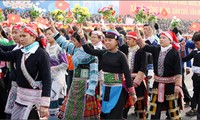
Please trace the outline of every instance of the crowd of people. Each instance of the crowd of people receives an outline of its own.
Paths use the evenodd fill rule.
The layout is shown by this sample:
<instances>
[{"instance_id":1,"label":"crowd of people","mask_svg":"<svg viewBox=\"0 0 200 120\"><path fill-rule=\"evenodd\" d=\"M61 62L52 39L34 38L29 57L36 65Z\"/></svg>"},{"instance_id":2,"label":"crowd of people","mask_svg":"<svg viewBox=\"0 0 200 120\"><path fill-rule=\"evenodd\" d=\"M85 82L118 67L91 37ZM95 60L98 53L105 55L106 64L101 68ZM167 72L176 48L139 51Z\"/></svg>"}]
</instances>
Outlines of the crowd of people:
<instances>
[{"instance_id":1,"label":"crowd of people","mask_svg":"<svg viewBox=\"0 0 200 120\"><path fill-rule=\"evenodd\" d=\"M111 23L108 29L103 28L99 25L95 26L90 32L77 25L70 25L66 28L58 28L53 20L49 19L49 25L45 29L40 27L35 23L17 23L10 28L6 26L0 26L0 58L1 62L0 97L0 119L41 119L39 118L57 119L127 119L130 108L135 107L134 111L137 119L160 119L161 115L161 111L166 111L166 117L169 119L182 119L181 111L184 107L184 103L191 106L191 110L185 114L195 116L200 120L200 107L196 107L200 104L199 96L200 62L200 32L195 32L191 39L181 33L191 32L186 29L191 21L184 21L181 28L169 28L171 20L167 19L160 20L154 25L146 22L140 30L136 25L132 30L126 30L121 26L114 26ZM186 86L184 82L184 70L187 74L191 70L185 68L184 62L187 62L187 67L191 68L194 76L192 76L194 92L192 98L189 94ZM20 14L22 18L30 17L28 12L19 13L18 11L10 9L4 9L4 15L11 13ZM88 20L94 22L100 22L102 16L94 15ZM150 78L154 80L153 87L148 86ZM194 59L192 64L190 59ZM125 16L122 21L125 22Z\"/></svg>"},{"instance_id":2,"label":"crowd of people","mask_svg":"<svg viewBox=\"0 0 200 120\"><path fill-rule=\"evenodd\" d=\"M24 11L20 12L21 11L14 9L7 8L3 9L3 12L7 20L7 14L17 14L21 16L21 18L25 19L26 18L31 18L29 10ZM195 22L200 23L200 21L198 20L181 20L181 27L179 29L185 34L192 34L192 32L189 28L193 22ZM159 24L161 29L167 31L169 27L172 20L172 19L165 18L161 18L157 20L158 24ZM91 14L90 18L87 19L87 21L89 21L93 23L101 23L101 18L103 17L99 14ZM121 23L125 23L126 21L127 16L129 18L133 18L133 16L131 15L116 15L116 22L118 18L122 18L122 19ZM48 18L50 16L50 12L46 12L45 14L44 12L42 16L45 18ZM116 23L118 23L117 21Z\"/></svg>"}]
</instances>

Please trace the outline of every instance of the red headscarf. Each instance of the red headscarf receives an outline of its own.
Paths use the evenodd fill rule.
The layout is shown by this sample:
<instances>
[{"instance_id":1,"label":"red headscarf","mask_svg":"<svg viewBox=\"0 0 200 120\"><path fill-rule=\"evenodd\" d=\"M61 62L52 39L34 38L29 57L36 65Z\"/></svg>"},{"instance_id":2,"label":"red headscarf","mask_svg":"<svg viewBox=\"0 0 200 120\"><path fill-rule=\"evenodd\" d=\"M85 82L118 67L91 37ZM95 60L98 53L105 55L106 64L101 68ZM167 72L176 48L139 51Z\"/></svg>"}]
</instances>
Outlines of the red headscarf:
<instances>
[{"instance_id":1,"label":"red headscarf","mask_svg":"<svg viewBox=\"0 0 200 120\"><path fill-rule=\"evenodd\" d=\"M180 47L179 42L174 32L170 31L163 31L159 34L161 35L162 34L168 37L172 42L173 49L174 48L176 48L174 49L179 50Z\"/></svg>"},{"instance_id":2,"label":"red headscarf","mask_svg":"<svg viewBox=\"0 0 200 120\"><path fill-rule=\"evenodd\" d=\"M31 35L35 37L36 37L37 40L38 38L38 42L40 42L43 48L45 48L47 44L47 40L45 36L40 30L37 26L36 24L28 24L23 27L23 32L29 33Z\"/></svg>"}]
</instances>

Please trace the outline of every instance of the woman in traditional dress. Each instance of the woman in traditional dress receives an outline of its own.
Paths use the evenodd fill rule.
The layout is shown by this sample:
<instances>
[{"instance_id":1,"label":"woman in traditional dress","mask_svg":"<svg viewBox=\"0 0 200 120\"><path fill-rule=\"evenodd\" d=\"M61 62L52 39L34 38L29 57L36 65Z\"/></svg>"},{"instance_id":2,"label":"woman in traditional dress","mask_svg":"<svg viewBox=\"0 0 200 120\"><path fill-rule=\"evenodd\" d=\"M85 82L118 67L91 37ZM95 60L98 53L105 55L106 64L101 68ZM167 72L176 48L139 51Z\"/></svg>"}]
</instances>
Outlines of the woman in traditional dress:
<instances>
[{"instance_id":1,"label":"woman in traditional dress","mask_svg":"<svg viewBox=\"0 0 200 120\"><path fill-rule=\"evenodd\" d=\"M39 38L39 34L37 26L33 25L34 24L31 24L23 26L20 37L20 42L24 47L21 49L16 50L11 52L3 52L0 48L0 60L11 61L15 63L16 69L16 82L18 86L17 89L17 97L15 101L14 107L13 107L11 119L37 119L45 117L48 117L49 113L50 96L51 86L50 64L50 60L48 54L42 47L38 38Z\"/></svg>"},{"instance_id":2,"label":"woman in traditional dress","mask_svg":"<svg viewBox=\"0 0 200 120\"><path fill-rule=\"evenodd\" d=\"M138 119L146 119L146 115L147 103L148 102L147 97L147 87L145 79L145 75L147 71L147 64L148 64L147 60L147 56L146 52L139 48L136 41L136 33L132 31L130 32L128 32L126 36L127 45L129 46L128 51L128 58L129 68L131 72L131 76L133 81L133 84L136 90L137 100L137 102L135 103L135 112ZM129 99L124 109L123 117L126 119L127 119L128 112L131 106L133 106L134 104L131 104L130 99Z\"/></svg>"},{"instance_id":3,"label":"woman in traditional dress","mask_svg":"<svg viewBox=\"0 0 200 120\"><path fill-rule=\"evenodd\" d=\"M171 31L163 32L160 33L160 46L154 46L145 44L143 40L142 40L138 30L136 26L135 32L137 33L137 40L138 44L144 51L152 53L153 59L154 73L155 73L153 86L152 91L151 99L147 113L148 113L147 119L160 119L161 112L164 108L168 111L170 119L181 119L181 112L180 114L181 105L180 101L181 101L182 90L181 88L182 84L181 67L181 59L179 51L179 44L175 34Z\"/></svg>"},{"instance_id":4,"label":"woman in traditional dress","mask_svg":"<svg viewBox=\"0 0 200 120\"><path fill-rule=\"evenodd\" d=\"M59 32L55 29L53 21L51 19L51 26L52 30L54 33L54 38L59 45L64 49L68 49L68 53L73 55L72 59L74 66L74 76L70 90L68 96L66 103L65 111L63 120L64 119L70 120L73 119L78 119L76 120L85 119L100 119L100 109L97 101L97 97L95 93L96 87L98 83L98 61L97 57L85 53L81 45L81 38L76 31L72 34L71 39L73 41L73 45L71 42L66 41L66 38L65 38L59 34ZM85 37L87 37L85 33Z\"/></svg>"},{"instance_id":5,"label":"woman in traditional dress","mask_svg":"<svg viewBox=\"0 0 200 120\"><path fill-rule=\"evenodd\" d=\"M61 106L65 96L66 96L67 86L65 80L65 76L68 65L67 59L66 56L66 52L62 49L61 48L55 41L56 40L52 37L53 35L53 33L50 28L47 28L45 31L45 36L47 37L48 43L46 49L50 57L51 69L52 89L51 87L51 100L50 107L49 112L50 110L50 117L48 118L55 119L56 115L56 112L57 114L60 106Z\"/></svg>"},{"instance_id":6,"label":"woman in traditional dress","mask_svg":"<svg viewBox=\"0 0 200 120\"><path fill-rule=\"evenodd\" d=\"M124 106L129 93L132 97L134 102L135 102L137 98L136 97L135 90L133 86L133 82L132 82L130 73L126 57L122 52L117 49L118 45L119 35L116 31L112 30L107 31L105 37L105 45L106 49L102 50L94 49L87 44L86 43L82 30L79 30L79 34L82 40L83 47L85 51L89 54L101 57L102 63L102 69L104 73L104 82L102 90L102 104L101 115L101 119L122 119L123 112L123 108ZM123 88L122 83L125 83ZM125 75L125 80L124 78Z\"/></svg>"},{"instance_id":7,"label":"woman in traditional dress","mask_svg":"<svg viewBox=\"0 0 200 120\"><path fill-rule=\"evenodd\" d=\"M100 31L92 31L89 33L91 44L93 44L89 46L94 47L94 49L105 49L105 47L103 43L102 42L103 38L104 40L104 36L102 32ZM99 72L98 74L98 78L99 82L97 91L98 93L96 94L99 94L99 98L101 98L102 94L102 90L103 78L104 80L103 75L102 66L100 65L102 65L101 61L102 63L101 57L98 57L98 62L99 60L98 67Z\"/></svg>"},{"instance_id":8,"label":"woman in traditional dress","mask_svg":"<svg viewBox=\"0 0 200 120\"><path fill-rule=\"evenodd\" d=\"M6 105L5 109L5 113L7 113L8 114L7 119L10 119L11 115L15 100L16 100L17 92L16 74L16 68L14 63L12 62L11 61L10 67L11 71L10 69L9 76L9 83L11 83L11 88L9 92L9 94ZM22 30L21 28L22 24L15 24L12 28L12 37L16 44L11 46L2 46L1 44L0 48L5 51L10 51L20 49L22 47L20 43L20 35Z\"/></svg>"}]
</instances>

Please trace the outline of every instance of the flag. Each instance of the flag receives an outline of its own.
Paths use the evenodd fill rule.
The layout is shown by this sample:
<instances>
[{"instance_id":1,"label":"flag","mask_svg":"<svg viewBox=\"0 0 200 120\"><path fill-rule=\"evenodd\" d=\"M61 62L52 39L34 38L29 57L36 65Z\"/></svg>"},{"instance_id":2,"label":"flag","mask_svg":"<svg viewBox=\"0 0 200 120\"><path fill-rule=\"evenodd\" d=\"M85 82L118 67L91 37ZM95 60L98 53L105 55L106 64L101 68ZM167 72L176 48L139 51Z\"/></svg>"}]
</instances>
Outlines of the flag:
<instances>
[{"instance_id":1,"label":"flag","mask_svg":"<svg viewBox=\"0 0 200 120\"><path fill-rule=\"evenodd\" d=\"M38 17L35 21L41 24L46 25L48 22L49 21L41 17Z\"/></svg>"},{"instance_id":2,"label":"flag","mask_svg":"<svg viewBox=\"0 0 200 120\"><path fill-rule=\"evenodd\" d=\"M65 11L68 7L69 9L70 4L69 6L69 3L64 0L57 0L55 4L55 7L59 9Z\"/></svg>"},{"instance_id":3,"label":"flag","mask_svg":"<svg viewBox=\"0 0 200 120\"><path fill-rule=\"evenodd\" d=\"M167 17L168 14L165 8L163 8L161 13L162 17Z\"/></svg>"},{"instance_id":4,"label":"flag","mask_svg":"<svg viewBox=\"0 0 200 120\"><path fill-rule=\"evenodd\" d=\"M8 14L7 19L8 17L8 22L11 23L15 23L20 22L20 16L18 15L12 14Z\"/></svg>"},{"instance_id":5,"label":"flag","mask_svg":"<svg viewBox=\"0 0 200 120\"><path fill-rule=\"evenodd\" d=\"M195 31L199 31L200 29L200 24L198 23L193 22L189 28L190 30Z\"/></svg>"}]
</instances>

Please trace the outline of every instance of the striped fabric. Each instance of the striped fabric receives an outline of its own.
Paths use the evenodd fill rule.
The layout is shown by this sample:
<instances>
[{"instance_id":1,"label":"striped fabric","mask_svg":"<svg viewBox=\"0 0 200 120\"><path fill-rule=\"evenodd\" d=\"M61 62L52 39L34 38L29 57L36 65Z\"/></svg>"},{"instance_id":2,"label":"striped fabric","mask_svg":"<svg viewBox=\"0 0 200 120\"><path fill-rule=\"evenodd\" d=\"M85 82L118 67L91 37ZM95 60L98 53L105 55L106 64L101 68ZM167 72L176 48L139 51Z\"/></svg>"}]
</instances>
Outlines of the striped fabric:
<instances>
[{"instance_id":1,"label":"striped fabric","mask_svg":"<svg viewBox=\"0 0 200 120\"><path fill-rule=\"evenodd\" d=\"M98 118L100 114L100 108L98 108L98 105L96 97L93 97L92 100L88 101L86 99L85 92L87 88L87 79L80 78L82 79L74 78L74 80L73 80L69 94L69 97L66 103L65 113L64 118L66 120L70 120L75 119L80 120L86 118L84 117L91 118Z\"/></svg>"},{"instance_id":2,"label":"striped fabric","mask_svg":"<svg viewBox=\"0 0 200 120\"><path fill-rule=\"evenodd\" d=\"M12 81L12 86L10 91L9 94L6 105L5 109L5 113L7 113L11 114L12 112L12 108L13 110L14 105L17 95L17 85L15 81Z\"/></svg>"},{"instance_id":3,"label":"striped fabric","mask_svg":"<svg viewBox=\"0 0 200 120\"><path fill-rule=\"evenodd\" d=\"M18 104L15 103L15 104L12 111L11 120L14 120L12 119L17 120L22 120L23 118L23 116L27 108L28 107Z\"/></svg>"}]
</instances>

